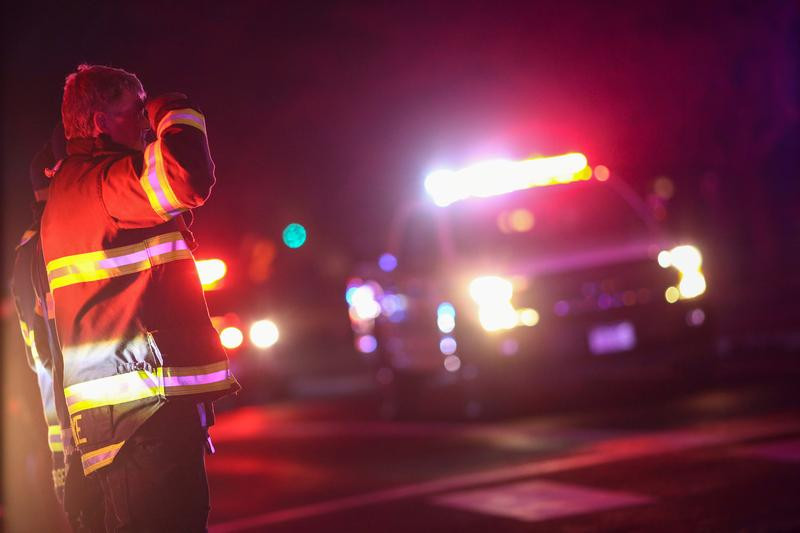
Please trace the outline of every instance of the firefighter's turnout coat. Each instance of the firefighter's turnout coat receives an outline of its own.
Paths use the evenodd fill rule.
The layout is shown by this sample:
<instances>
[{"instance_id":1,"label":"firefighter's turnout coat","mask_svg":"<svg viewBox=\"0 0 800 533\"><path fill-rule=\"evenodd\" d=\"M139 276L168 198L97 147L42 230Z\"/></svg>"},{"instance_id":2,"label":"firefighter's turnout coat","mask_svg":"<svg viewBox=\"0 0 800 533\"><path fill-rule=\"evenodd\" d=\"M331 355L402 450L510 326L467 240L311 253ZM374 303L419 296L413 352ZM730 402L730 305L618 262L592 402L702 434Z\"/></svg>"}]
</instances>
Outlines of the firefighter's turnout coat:
<instances>
[{"instance_id":1,"label":"firefighter's turnout coat","mask_svg":"<svg viewBox=\"0 0 800 533\"><path fill-rule=\"evenodd\" d=\"M63 496L65 474L64 465L64 446L67 442L62 442L62 425L68 428L68 418L62 394L55 394L54 381L59 382L56 370L59 365L59 353L52 351L50 324L47 318L46 300L42 295L46 293L46 285L44 290L37 290L35 283L35 264L42 261L39 243L39 224L38 219L23 235L16 249L14 267L11 287L29 366L36 374L47 428L49 448L52 454L52 472L54 487L61 500ZM65 433L68 442L70 434Z\"/></svg>"},{"instance_id":2,"label":"firefighter's turnout coat","mask_svg":"<svg viewBox=\"0 0 800 533\"><path fill-rule=\"evenodd\" d=\"M92 139L69 140L66 157L53 179L42 223L42 238L47 274L54 301L56 325L63 356L64 393L74 436L86 475L110 464L124 444L143 423L170 399L179 397L208 401L236 391L239 387L230 370L227 357L209 317L190 247L193 242L180 214L205 203L214 182L214 166L208 151L204 116L185 100L172 100L150 115L158 138L140 152L115 144L105 135Z\"/></svg>"}]
</instances>

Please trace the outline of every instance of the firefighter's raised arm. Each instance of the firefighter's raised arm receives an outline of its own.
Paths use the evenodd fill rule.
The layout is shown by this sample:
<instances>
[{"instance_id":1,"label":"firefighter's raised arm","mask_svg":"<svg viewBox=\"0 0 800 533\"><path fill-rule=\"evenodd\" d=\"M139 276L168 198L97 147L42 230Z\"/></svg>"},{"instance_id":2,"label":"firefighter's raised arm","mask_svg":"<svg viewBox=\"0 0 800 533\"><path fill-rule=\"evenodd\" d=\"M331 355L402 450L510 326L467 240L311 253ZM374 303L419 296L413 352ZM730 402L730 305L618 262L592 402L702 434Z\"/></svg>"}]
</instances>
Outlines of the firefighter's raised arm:
<instances>
[{"instance_id":1,"label":"firefighter's raised arm","mask_svg":"<svg viewBox=\"0 0 800 533\"><path fill-rule=\"evenodd\" d=\"M146 109L152 131L156 134L156 140L146 145L144 152L134 152L118 159L110 165L101 180L101 190L103 201L109 214L124 228L146 227L156 225L172 219L184 211L201 206L207 199L215 180L213 163L208 148L205 119L202 113L190 103L185 95L178 93L169 93L148 101Z\"/></svg>"}]
</instances>

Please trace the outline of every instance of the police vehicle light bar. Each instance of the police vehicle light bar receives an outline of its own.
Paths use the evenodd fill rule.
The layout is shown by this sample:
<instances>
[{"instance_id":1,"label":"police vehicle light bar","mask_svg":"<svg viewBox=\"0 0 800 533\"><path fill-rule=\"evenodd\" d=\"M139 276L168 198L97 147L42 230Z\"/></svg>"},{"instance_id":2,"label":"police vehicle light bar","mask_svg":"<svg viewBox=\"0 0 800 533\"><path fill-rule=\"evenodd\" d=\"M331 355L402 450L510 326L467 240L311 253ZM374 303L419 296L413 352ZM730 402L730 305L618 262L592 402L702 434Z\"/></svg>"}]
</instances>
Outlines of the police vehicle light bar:
<instances>
[{"instance_id":1,"label":"police vehicle light bar","mask_svg":"<svg viewBox=\"0 0 800 533\"><path fill-rule=\"evenodd\" d=\"M534 187L560 184L591 179L591 170L587 164L587 159L582 153L568 153L563 155L548 157L540 157L519 161L513 161L505 159L496 159L480 162L459 170L437 170L427 176L424 183L426 190L437 206L444 207L458 201L473 197L489 197Z\"/></svg>"}]
</instances>

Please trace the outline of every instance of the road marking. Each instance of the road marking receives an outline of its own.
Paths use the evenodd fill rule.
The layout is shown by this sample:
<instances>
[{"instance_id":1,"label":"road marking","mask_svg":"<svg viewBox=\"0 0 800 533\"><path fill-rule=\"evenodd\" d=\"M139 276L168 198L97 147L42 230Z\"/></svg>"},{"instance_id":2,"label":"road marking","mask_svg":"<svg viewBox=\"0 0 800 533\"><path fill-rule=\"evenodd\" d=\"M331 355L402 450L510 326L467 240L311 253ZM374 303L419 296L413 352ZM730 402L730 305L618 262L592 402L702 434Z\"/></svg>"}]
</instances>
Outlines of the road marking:
<instances>
[{"instance_id":1,"label":"road marking","mask_svg":"<svg viewBox=\"0 0 800 533\"><path fill-rule=\"evenodd\" d=\"M628 437L614 438L580 448L572 455L472 473L453 476L352 496L262 514L212 525L208 528L211 533L236 532L277 523L292 521L378 504L489 484L577 469L620 461L678 452L709 446L721 445L800 431L800 421L793 413L785 416L732 420L682 429L638 434Z\"/></svg>"},{"instance_id":2,"label":"road marking","mask_svg":"<svg viewBox=\"0 0 800 533\"><path fill-rule=\"evenodd\" d=\"M431 500L436 504L459 509L515 519L527 522L535 522L569 516L650 503L655 500L647 496L627 492L602 490L576 485L549 481L540 480L515 483L484 489L474 489L441 496Z\"/></svg>"}]
</instances>

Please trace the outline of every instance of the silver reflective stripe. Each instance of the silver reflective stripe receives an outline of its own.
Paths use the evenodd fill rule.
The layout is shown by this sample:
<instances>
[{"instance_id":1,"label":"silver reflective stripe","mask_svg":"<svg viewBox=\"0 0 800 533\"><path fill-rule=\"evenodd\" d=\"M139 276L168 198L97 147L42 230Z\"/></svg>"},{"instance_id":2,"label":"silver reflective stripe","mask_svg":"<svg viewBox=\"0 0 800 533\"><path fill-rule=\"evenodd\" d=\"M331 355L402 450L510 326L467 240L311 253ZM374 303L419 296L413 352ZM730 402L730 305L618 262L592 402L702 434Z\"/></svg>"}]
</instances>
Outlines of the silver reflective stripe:
<instances>
[{"instance_id":1,"label":"silver reflective stripe","mask_svg":"<svg viewBox=\"0 0 800 533\"><path fill-rule=\"evenodd\" d=\"M157 137L161 137L164 130L172 125L181 124L191 126L206 134L206 125L204 116L200 113L192 109L186 108L169 111L163 116L157 128Z\"/></svg>"},{"instance_id":2,"label":"silver reflective stripe","mask_svg":"<svg viewBox=\"0 0 800 533\"><path fill-rule=\"evenodd\" d=\"M132 245L62 257L49 262L46 267L51 290L73 284L101 280L147 270L157 265L173 261L193 258L180 232L171 232L150 238Z\"/></svg>"},{"instance_id":3,"label":"silver reflective stripe","mask_svg":"<svg viewBox=\"0 0 800 533\"><path fill-rule=\"evenodd\" d=\"M192 367L158 367L151 371L141 370L106 377L75 384L65 388L65 396L70 416L85 410L106 406L115 405L158 396L164 397L197 394L225 390L232 386L235 381L226 360L207 365Z\"/></svg>"}]
</instances>

